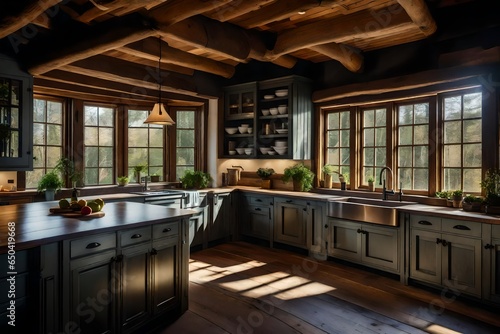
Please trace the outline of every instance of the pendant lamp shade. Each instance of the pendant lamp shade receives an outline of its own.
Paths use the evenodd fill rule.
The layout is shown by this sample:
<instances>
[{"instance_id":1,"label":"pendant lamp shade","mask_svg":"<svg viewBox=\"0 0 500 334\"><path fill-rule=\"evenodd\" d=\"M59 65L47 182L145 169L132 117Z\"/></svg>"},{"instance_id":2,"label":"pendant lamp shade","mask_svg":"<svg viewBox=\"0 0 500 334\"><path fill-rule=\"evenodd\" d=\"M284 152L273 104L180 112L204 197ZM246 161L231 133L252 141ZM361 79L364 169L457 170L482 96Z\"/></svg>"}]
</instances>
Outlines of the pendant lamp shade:
<instances>
[{"instance_id":1,"label":"pendant lamp shade","mask_svg":"<svg viewBox=\"0 0 500 334\"><path fill-rule=\"evenodd\" d=\"M161 36L158 40L159 42L159 49L158 72L158 79L159 87L158 98L158 102L154 104L153 109L147 118L144 122L146 124L171 125L176 124L168 114L165 108L163 103L161 101L161 79L162 81L161 74Z\"/></svg>"},{"instance_id":2,"label":"pendant lamp shade","mask_svg":"<svg viewBox=\"0 0 500 334\"><path fill-rule=\"evenodd\" d=\"M175 123L166 111L163 103L158 102L154 105L153 109L147 118L144 122L144 123L149 124L170 125L176 124Z\"/></svg>"}]
</instances>

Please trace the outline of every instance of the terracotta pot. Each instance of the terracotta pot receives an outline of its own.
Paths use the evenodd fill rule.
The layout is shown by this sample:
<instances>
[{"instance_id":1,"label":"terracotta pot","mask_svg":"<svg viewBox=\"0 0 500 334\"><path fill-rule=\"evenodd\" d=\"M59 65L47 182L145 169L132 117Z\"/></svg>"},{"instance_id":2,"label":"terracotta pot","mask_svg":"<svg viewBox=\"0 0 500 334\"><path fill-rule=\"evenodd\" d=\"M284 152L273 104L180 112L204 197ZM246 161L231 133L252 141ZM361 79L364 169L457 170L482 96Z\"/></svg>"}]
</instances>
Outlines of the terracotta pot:
<instances>
[{"instance_id":1,"label":"terracotta pot","mask_svg":"<svg viewBox=\"0 0 500 334\"><path fill-rule=\"evenodd\" d=\"M374 182L368 182L368 187L369 191L373 192L375 191L375 187Z\"/></svg>"},{"instance_id":2,"label":"terracotta pot","mask_svg":"<svg viewBox=\"0 0 500 334\"><path fill-rule=\"evenodd\" d=\"M269 179L262 179L261 186L261 188L266 189L271 189L271 180Z\"/></svg>"},{"instance_id":3,"label":"terracotta pot","mask_svg":"<svg viewBox=\"0 0 500 334\"><path fill-rule=\"evenodd\" d=\"M296 191L303 191L303 181L301 180L293 180L293 190Z\"/></svg>"}]
</instances>

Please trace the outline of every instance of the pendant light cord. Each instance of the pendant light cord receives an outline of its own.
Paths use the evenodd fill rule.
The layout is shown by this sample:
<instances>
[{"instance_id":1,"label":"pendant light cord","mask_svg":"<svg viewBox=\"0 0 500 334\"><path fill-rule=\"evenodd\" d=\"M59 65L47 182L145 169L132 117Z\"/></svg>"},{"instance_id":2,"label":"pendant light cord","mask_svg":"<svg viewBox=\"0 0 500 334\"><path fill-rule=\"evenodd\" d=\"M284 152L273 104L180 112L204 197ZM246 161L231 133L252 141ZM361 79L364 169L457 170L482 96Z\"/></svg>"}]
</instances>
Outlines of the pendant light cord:
<instances>
[{"instance_id":1,"label":"pendant light cord","mask_svg":"<svg viewBox=\"0 0 500 334\"><path fill-rule=\"evenodd\" d=\"M159 92L159 100L158 102L161 107L161 90L162 86L161 84L162 80L161 75L161 53L162 49L161 44L161 38L160 36L158 37L159 43L159 51L158 70L158 74ZM159 109L159 113L161 116L162 112L161 108L159 108Z\"/></svg>"}]
</instances>

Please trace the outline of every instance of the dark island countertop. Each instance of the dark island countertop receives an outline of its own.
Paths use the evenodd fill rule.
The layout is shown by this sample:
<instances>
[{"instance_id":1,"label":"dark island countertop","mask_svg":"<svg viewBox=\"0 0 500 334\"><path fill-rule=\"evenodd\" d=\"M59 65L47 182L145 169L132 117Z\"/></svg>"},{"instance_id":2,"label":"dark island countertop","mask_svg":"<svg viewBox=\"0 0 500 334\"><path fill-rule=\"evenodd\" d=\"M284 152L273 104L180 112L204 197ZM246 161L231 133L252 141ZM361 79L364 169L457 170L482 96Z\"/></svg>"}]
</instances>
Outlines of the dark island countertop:
<instances>
[{"instance_id":1,"label":"dark island countertop","mask_svg":"<svg viewBox=\"0 0 500 334\"><path fill-rule=\"evenodd\" d=\"M59 214L53 214L48 210L58 202L39 202L34 203L3 206L0 210L0 254L7 252L9 230L15 239L15 249L20 250L70 238L150 224L191 216L196 212L186 209L176 209L153 205L131 202L124 202L108 203L103 207L104 217L94 215L86 216L69 217ZM15 227L14 234L11 227Z\"/></svg>"}]
</instances>

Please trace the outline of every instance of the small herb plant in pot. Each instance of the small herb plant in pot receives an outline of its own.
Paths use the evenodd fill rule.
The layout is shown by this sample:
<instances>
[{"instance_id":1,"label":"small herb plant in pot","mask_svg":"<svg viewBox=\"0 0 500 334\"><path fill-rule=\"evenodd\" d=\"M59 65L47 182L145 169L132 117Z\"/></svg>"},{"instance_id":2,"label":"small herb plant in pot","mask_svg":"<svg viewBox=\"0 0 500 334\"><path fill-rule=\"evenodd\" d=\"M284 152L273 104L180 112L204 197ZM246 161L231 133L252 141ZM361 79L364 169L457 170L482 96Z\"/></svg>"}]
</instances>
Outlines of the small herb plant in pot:
<instances>
[{"instance_id":1,"label":"small herb plant in pot","mask_svg":"<svg viewBox=\"0 0 500 334\"><path fill-rule=\"evenodd\" d=\"M140 185L141 181L141 172L146 172L148 167L148 165L146 164L140 164L133 167L134 171L135 175L136 174L137 181Z\"/></svg>"},{"instance_id":2,"label":"small herb plant in pot","mask_svg":"<svg viewBox=\"0 0 500 334\"><path fill-rule=\"evenodd\" d=\"M118 180L118 185L121 186L126 186L129 182L129 177L127 176L120 176L116 179Z\"/></svg>"},{"instance_id":3,"label":"small herb plant in pot","mask_svg":"<svg viewBox=\"0 0 500 334\"><path fill-rule=\"evenodd\" d=\"M257 173L258 176L262 179L261 188L266 189L270 189L271 187L271 182L270 178L275 172L273 168L258 168Z\"/></svg>"},{"instance_id":4,"label":"small herb plant in pot","mask_svg":"<svg viewBox=\"0 0 500 334\"><path fill-rule=\"evenodd\" d=\"M60 189L64 185L59 175L56 171L51 171L44 175L40 180L38 184L37 190L40 192L45 190L45 196L47 201L54 200L54 196L56 191Z\"/></svg>"},{"instance_id":5,"label":"small herb plant in pot","mask_svg":"<svg viewBox=\"0 0 500 334\"><path fill-rule=\"evenodd\" d=\"M308 191L312 188L313 182L315 175L309 168L302 163L298 163L293 166L285 168L283 177L282 178L283 182L287 183L288 182L293 181L293 185L294 191Z\"/></svg>"},{"instance_id":6,"label":"small herb plant in pot","mask_svg":"<svg viewBox=\"0 0 500 334\"><path fill-rule=\"evenodd\" d=\"M373 176L369 176L367 180L368 184L369 191L373 192L374 190L375 192L375 187L374 182L375 180Z\"/></svg>"},{"instance_id":7,"label":"small herb plant in pot","mask_svg":"<svg viewBox=\"0 0 500 334\"><path fill-rule=\"evenodd\" d=\"M451 195L452 195L453 203L453 207L457 208L461 206L461 204L463 197L463 191L461 190L454 190Z\"/></svg>"},{"instance_id":8,"label":"small herb plant in pot","mask_svg":"<svg viewBox=\"0 0 500 334\"><path fill-rule=\"evenodd\" d=\"M324 184L323 184L325 188L332 188L332 175L335 171L334 170L334 166L330 164L326 164L322 167L322 171L324 175Z\"/></svg>"},{"instance_id":9,"label":"small herb plant in pot","mask_svg":"<svg viewBox=\"0 0 500 334\"><path fill-rule=\"evenodd\" d=\"M473 195L465 195L462 202L462 207L464 211L472 211L479 212L481 209L481 207L483 200L481 197L477 197Z\"/></svg>"}]
</instances>

